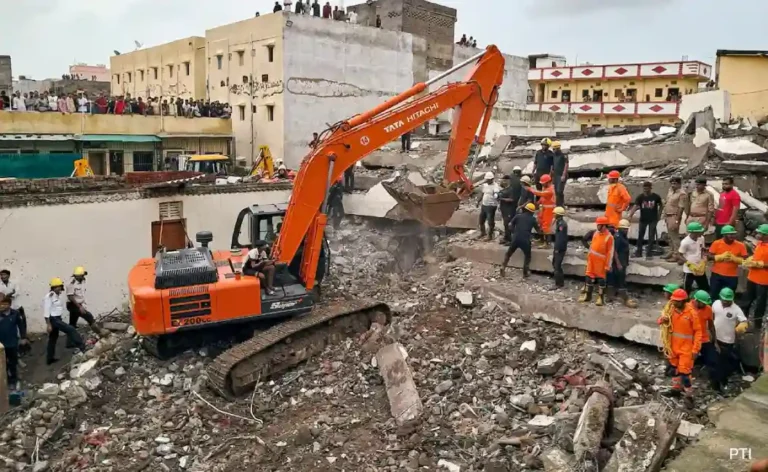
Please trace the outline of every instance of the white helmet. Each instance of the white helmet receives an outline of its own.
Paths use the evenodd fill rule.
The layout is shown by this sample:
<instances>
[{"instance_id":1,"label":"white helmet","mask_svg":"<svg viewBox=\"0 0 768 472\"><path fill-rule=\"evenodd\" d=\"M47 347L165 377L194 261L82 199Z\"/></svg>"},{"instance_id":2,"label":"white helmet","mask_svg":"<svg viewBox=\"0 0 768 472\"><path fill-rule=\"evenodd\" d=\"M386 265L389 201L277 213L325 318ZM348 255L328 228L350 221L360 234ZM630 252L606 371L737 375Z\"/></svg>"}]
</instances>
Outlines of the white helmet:
<instances>
[{"instance_id":1,"label":"white helmet","mask_svg":"<svg viewBox=\"0 0 768 472\"><path fill-rule=\"evenodd\" d=\"M487 180L491 180L495 178L495 176L493 172L486 172L484 176L484 179Z\"/></svg>"},{"instance_id":2,"label":"white helmet","mask_svg":"<svg viewBox=\"0 0 768 472\"><path fill-rule=\"evenodd\" d=\"M283 164L281 164L278 168L278 170L287 170L287 167Z\"/></svg>"},{"instance_id":3,"label":"white helmet","mask_svg":"<svg viewBox=\"0 0 768 472\"><path fill-rule=\"evenodd\" d=\"M516 166L513 168L513 172L519 171L521 172L522 170L520 166Z\"/></svg>"},{"instance_id":4,"label":"white helmet","mask_svg":"<svg viewBox=\"0 0 768 472\"><path fill-rule=\"evenodd\" d=\"M247 258L254 261L259 259L259 250L255 248L253 249L251 249L248 253Z\"/></svg>"}]
</instances>

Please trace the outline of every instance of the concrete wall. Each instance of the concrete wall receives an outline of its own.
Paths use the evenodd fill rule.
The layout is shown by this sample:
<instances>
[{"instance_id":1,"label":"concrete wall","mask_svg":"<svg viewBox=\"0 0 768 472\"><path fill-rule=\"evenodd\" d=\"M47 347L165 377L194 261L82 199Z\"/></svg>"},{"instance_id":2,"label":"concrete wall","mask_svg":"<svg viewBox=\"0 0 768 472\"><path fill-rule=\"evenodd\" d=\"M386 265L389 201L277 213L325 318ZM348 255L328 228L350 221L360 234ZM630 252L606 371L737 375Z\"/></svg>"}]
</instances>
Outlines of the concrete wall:
<instances>
[{"instance_id":1,"label":"concrete wall","mask_svg":"<svg viewBox=\"0 0 768 472\"><path fill-rule=\"evenodd\" d=\"M296 167L308 151L307 145L314 132L322 132L327 123L334 123L365 111L412 86L415 82L426 79L426 42L409 34L338 22L332 22L311 17L291 15L292 26L284 28L284 52L283 65L286 85L283 98L286 110L284 127L285 155L287 165Z\"/></svg>"},{"instance_id":2,"label":"concrete wall","mask_svg":"<svg viewBox=\"0 0 768 472\"><path fill-rule=\"evenodd\" d=\"M69 75L78 75L83 80L88 80L104 82L110 82L111 80L110 70L103 64L96 65L78 64L74 64L69 67Z\"/></svg>"},{"instance_id":3,"label":"concrete wall","mask_svg":"<svg viewBox=\"0 0 768 472\"><path fill-rule=\"evenodd\" d=\"M753 118L759 120L768 116L768 86L768 58L760 56L719 56L717 62L717 81L719 89L728 91L731 95L731 115L735 118Z\"/></svg>"},{"instance_id":4,"label":"concrete wall","mask_svg":"<svg viewBox=\"0 0 768 472\"><path fill-rule=\"evenodd\" d=\"M580 126L577 118L575 114L542 112L531 111L514 108L497 106L493 109L492 119L502 125L507 135L530 136L554 136L559 132L574 132L580 130Z\"/></svg>"},{"instance_id":5,"label":"concrete wall","mask_svg":"<svg viewBox=\"0 0 768 472\"><path fill-rule=\"evenodd\" d=\"M180 97L186 99L205 99L205 38L193 36L157 46L110 57L111 81L111 94L116 95L130 94L134 97Z\"/></svg>"},{"instance_id":6,"label":"concrete wall","mask_svg":"<svg viewBox=\"0 0 768 472\"><path fill-rule=\"evenodd\" d=\"M0 133L7 134L118 134L141 135L209 135L232 136L232 123L230 119L212 118L197 118L193 119L161 116L68 114L54 113L25 113L0 111Z\"/></svg>"},{"instance_id":7,"label":"concrete wall","mask_svg":"<svg viewBox=\"0 0 768 472\"><path fill-rule=\"evenodd\" d=\"M705 92L687 95L683 97L678 116L681 120L685 121L689 118L691 114L703 110L708 106L712 107L715 118L725 123L729 122L731 117L731 98L730 93L726 90L715 90L713 91Z\"/></svg>"},{"instance_id":8,"label":"concrete wall","mask_svg":"<svg viewBox=\"0 0 768 472\"><path fill-rule=\"evenodd\" d=\"M5 91L7 95L11 95L12 89L12 64L11 57L6 55L0 55L0 91Z\"/></svg>"},{"instance_id":9,"label":"concrete wall","mask_svg":"<svg viewBox=\"0 0 768 472\"><path fill-rule=\"evenodd\" d=\"M230 104L233 110L232 117L236 154L245 157L250 164L258 154L259 145L268 145L274 157L283 158L283 123L286 118L283 100L284 83L283 68L283 48L282 30L287 20L298 21L300 17L286 12L261 16L223 26L206 31L206 45L208 94L210 99ZM272 61L269 53L272 49Z\"/></svg>"},{"instance_id":10,"label":"concrete wall","mask_svg":"<svg viewBox=\"0 0 768 472\"><path fill-rule=\"evenodd\" d=\"M12 271L12 278L20 283L22 296L21 302L26 309L30 331L45 332L41 301L47 291L50 278L58 276L66 279L74 266L84 265L89 273L89 305L94 314L102 314L121 307L127 300L127 273L139 258L152 257L151 244L151 222L159 219L159 203L166 201L182 201L188 235L194 240L196 231L211 230L214 236L212 247L216 249L229 249L234 223L239 210L251 204L288 202L289 191L268 191L262 192L201 195L50 206L40 206L0 209L0 235L7 249L0 258L0 265ZM55 235L50 232L53 227L57 228ZM83 235L90 236L84 242Z\"/></svg>"}]
</instances>

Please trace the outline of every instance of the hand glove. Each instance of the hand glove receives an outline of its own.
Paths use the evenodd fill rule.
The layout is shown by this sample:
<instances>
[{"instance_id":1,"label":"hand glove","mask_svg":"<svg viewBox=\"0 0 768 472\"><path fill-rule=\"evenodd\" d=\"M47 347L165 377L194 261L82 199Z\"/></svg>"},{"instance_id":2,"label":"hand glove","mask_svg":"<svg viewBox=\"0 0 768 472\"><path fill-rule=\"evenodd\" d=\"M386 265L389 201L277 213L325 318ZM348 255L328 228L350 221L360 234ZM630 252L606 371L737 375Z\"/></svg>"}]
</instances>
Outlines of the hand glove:
<instances>
[{"instance_id":1,"label":"hand glove","mask_svg":"<svg viewBox=\"0 0 768 472\"><path fill-rule=\"evenodd\" d=\"M737 256L732 256L729 261L737 264L742 264L744 260L743 258Z\"/></svg>"},{"instance_id":2,"label":"hand glove","mask_svg":"<svg viewBox=\"0 0 768 472\"><path fill-rule=\"evenodd\" d=\"M706 269L706 262L707 261L703 260L701 262L697 264L693 264L689 262L685 263L689 270L695 275L703 275Z\"/></svg>"},{"instance_id":3,"label":"hand glove","mask_svg":"<svg viewBox=\"0 0 768 472\"><path fill-rule=\"evenodd\" d=\"M727 252L715 256L714 258L715 262L724 262L729 260L731 255L729 255L731 254Z\"/></svg>"},{"instance_id":4,"label":"hand glove","mask_svg":"<svg viewBox=\"0 0 768 472\"><path fill-rule=\"evenodd\" d=\"M748 328L748 324L747 322L744 322L740 323L736 326L735 331L737 334L741 334L745 333Z\"/></svg>"}]
</instances>

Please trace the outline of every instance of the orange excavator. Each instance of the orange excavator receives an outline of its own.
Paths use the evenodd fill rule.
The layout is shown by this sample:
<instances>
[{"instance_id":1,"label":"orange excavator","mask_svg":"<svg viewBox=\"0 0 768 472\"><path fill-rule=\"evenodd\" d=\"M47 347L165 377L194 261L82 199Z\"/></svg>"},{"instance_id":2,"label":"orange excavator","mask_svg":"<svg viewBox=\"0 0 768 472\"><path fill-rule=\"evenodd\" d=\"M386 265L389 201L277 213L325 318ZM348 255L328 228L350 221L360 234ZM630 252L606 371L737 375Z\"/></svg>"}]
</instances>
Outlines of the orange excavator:
<instances>
[{"instance_id":1,"label":"orange excavator","mask_svg":"<svg viewBox=\"0 0 768 472\"><path fill-rule=\"evenodd\" d=\"M486 50L425 83L421 83L367 112L338 123L323 132L311 152L302 161L288 205L254 205L239 212L229 250L211 250L208 246L214 236L204 231L196 235L201 246L166 252L139 261L129 274L129 290L133 324L148 351L162 358L173 354L187 340L216 327L234 325L248 339L219 354L207 369L210 383L221 395L232 397L249 392L255 383L290 367L323 350L326 345L368 330L372 322L388 322L389 306L367 300L320 303L320 284L330 268L330 253L325 235L329 188L349 168L375 150L449 110L453 110L452 130L442 184L422 187L391 186L386 190L416 218L430 225L443 225L457 208L460 200L472 191L472 182L464 172L473 142L482 144L504 74L504 57L495 46L488 46ZM272 244L270 258L276 265L274 292L265 290L259 278L241 274L249 249L266 242ZM470 64L471 68L463 81L447 84L429 93L428 87ZM280 320L265 330L252 332L245 328L258 320Z\"/></svg>"}]
</instances>

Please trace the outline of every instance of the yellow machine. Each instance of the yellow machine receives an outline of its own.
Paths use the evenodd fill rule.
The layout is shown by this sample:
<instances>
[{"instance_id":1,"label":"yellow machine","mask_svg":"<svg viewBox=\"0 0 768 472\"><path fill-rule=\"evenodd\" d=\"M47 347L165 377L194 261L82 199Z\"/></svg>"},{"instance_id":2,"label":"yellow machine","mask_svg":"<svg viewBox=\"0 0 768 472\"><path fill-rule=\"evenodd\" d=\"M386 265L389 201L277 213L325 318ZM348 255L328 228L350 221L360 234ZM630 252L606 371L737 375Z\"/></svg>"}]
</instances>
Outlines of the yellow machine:
<instances>
[{"instance_id":1,"label":"yellow machine","mask_svg":"<svg viewBox=\"0 0 768 472\"><path fill-rule=\"evenodd\" d=\"M90 177L94 176L92 169L89 164L88 160L85 158L74 161L74 168L72 173L70 177Z\"/></svg>"},{"instance_id":2,"label":"yellow machine","mask_svg":"<svg viewBox=\"0 0 768 472\"><path fill-rule=\"evenodd\" d=\"M251 177L258 176L265 178L273 178L275 170L274 167L274 161L269 146L264 145L259 147L259 154L248 175Z\"/></svg>"},{"instance_id":3,"label":"yellow machine","mask_svg":"<svg viewBox=\"0 0 768 472\"><path fill-rule=\"evenodd\" d=\"M193 171L208 174L227 175L227 165L230 161L229 157L218 154L205 154L201 155L180 156L180 160L183 160L183 168L188 171Z\"/></svg>"}]
</instances>

